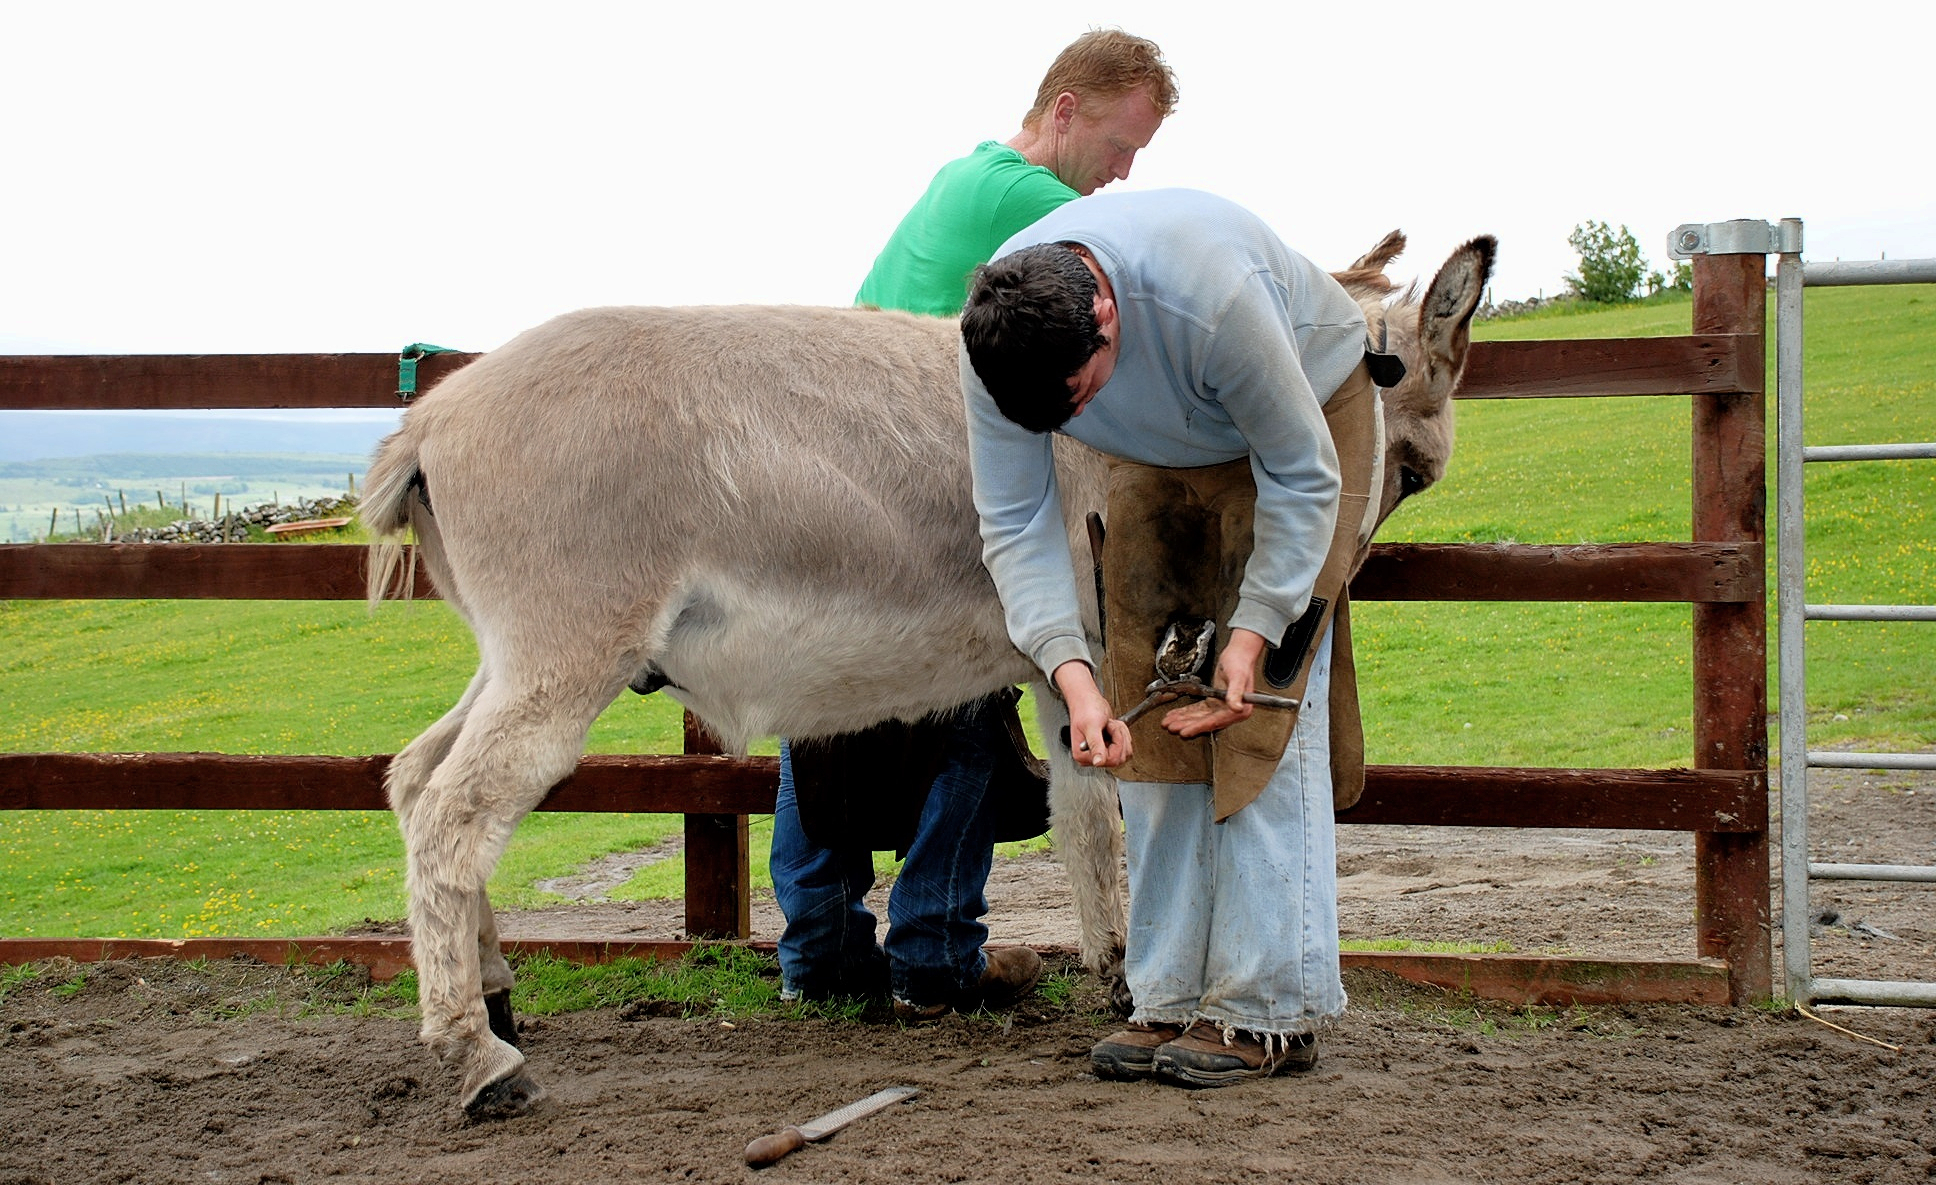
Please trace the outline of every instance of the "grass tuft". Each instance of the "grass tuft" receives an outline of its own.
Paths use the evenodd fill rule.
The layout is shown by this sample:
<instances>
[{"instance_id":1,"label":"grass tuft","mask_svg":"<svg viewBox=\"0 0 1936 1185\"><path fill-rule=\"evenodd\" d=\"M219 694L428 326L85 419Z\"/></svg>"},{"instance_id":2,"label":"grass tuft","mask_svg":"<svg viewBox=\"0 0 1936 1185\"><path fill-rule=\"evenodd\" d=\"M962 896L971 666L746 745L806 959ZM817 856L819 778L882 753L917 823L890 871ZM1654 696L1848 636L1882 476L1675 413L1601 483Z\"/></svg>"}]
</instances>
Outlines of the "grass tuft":
<instances>
[{"instance_id":1,"label":"grass tuft","mask_svg":"<svg viewBox=\"0 0 1936 1185\"><path fill-rule=\"evenodd\" d=\"M11 966L0 971L0 1002L4 1002L15 990L31 984L40 977L40 970L36 965L28 963Z\"/></svg>"},{"instance_id":2,"label":"grass tuft","mask_svg":"<svg viewBox=\"0 0 1936 1185\"><path fill-rule=\"evenodd\" d=\"M1516 948L1509 942L1470 943L1431 941L1417 941L1399 938L1379 939L1348 939L1341 942L1341 950L1367 952L1453 953L1489 954L1512 953Z\"/></svg>"},{"instance_id":3,"label":"grass tuft","mask_svg":"<svg viewBox=\"0 0 1936 1185\"><path fill-rule=\"evenodd\" d=\"M778 1004L776 960L744 948L720 945L697 947L686 958L671 962L623 957L606 964L582 965L541 953L520 957L513 962L517 980L511 997L514 1009L539 1016L600 1007L644 1006L650 1014L689 1017L707 1015L737 1015L770 1010Z\"/></svg>"}]
</instances>

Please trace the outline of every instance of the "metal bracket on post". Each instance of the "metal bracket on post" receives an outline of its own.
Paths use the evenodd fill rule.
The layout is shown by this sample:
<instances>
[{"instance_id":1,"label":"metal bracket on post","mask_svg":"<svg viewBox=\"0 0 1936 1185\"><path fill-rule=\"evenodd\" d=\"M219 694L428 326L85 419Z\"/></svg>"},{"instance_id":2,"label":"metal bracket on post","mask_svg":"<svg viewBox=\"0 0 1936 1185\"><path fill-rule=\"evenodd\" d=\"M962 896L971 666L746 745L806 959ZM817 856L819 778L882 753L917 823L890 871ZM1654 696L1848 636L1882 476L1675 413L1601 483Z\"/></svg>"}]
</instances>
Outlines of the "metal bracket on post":
<instances>
[{"instance_id":1,"label":"metal bracket on post","mask_svg":"<svg viewBox=\"0 0 1936 1185\"><path fill-rule=\"evenodd\" d=\"M1670 259L1687 259L1699 255L1750 254L1799 254L1802 249L1802 224L1799 218L1787 218L1778 225L1746 219L1714 223L1681 225L1668 235L1667 249Z\"/></svg>"}]
</instances>

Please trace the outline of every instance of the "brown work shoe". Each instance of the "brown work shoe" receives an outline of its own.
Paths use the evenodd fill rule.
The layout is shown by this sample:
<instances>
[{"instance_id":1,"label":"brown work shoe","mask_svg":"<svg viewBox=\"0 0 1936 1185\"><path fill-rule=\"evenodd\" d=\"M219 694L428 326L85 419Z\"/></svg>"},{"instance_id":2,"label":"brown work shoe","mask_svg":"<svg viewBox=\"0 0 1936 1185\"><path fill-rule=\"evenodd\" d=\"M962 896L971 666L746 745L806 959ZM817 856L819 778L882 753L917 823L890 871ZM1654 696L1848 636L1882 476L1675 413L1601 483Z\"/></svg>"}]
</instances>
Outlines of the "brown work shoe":
<instances>
[{"instance_id":1,"label":"brown work shoe","mask_svg":"<svg viewBox=\"0 0 1936 1185\"><path fill-rule=\"evenodd\" d=\"M892 1011L897 1020L905 1024L918 1024L931 1023L940 1019L952 1010L952 1006L946 1003L920 1004L897 997L892 1000Z\"/></svg>"},{"instance_id":2,"label":"brown work shoe","mask_svg":"<svg viewBox=\"0 0 1936 1185\"><path fill-rule=\"evenodd\" d=\"M1043 963L1040 955L1028 946L983 949L986 959L984 971L963 1006L970 1007L977 1005L990 1009L1008 1008L1034 991L1042 973Z\"/></svg>"},{"instance_id":3,"label":"brown work shoe","mask_svg":"<svg viewBox=\"0 0 1936 1185\"><path fill-rule=\"evenodd\" d=\"M892 1011L897 1019L908 1024L931 1023L956 1008L969 1012L977 1008L1000 1009L1011 1006L1034 990L1044 966L1039 955L1029 947L1007 947L998 949L984 948L985 968L975 985L962 993L956 1001L922 1004L898 997L892 1000Z\"/></svg>"},{"instance_id":4,"label":"brown work shoe","mask_svg":"<svg viewBox=\"0 0 1936 1185\"><path fill-rule=\"evenodd\" d=\"M1094 1071L1099 1078L1122 1080L1134 1080L1150 1075L1154 1068L1154 1056L1158 1047L1177 1039L1184 1031L1183 1026L1171 1024L1149 1024L1133 1022L1125 1029L1112 1034L1094 1046L1090 1055Z\"/></svg>"},{"instance_id":5,"label":"brown work shoe","mask_svg":"<svg viewBox=\"0 0 1936 1185\"><path fill-rule=\"evenodd\" d=\"M1155 1075L1186 1086L1215 1087L1249 1079L1265 1078L1281 1072L1303 1072L1316 1068L1319 1052L1315 1034L1265 1036L1239 1029L1221 1029L1210 1021L1198 1020L1176 1039L1156 1049L1153 1059Z\"/></svg>"}]
</instances>

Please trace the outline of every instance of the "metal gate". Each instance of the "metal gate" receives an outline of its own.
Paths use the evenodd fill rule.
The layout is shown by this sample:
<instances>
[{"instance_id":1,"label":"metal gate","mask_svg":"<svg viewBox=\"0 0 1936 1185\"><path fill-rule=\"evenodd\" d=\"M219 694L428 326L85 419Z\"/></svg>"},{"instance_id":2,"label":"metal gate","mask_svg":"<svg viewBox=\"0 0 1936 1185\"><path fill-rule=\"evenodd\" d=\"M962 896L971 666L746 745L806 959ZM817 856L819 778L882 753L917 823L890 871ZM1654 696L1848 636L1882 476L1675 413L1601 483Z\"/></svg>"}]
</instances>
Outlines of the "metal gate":
<instances>
[{"instance_id":1,"label":"metal gate","mask_svg":"<svg viewBox=\"0 0 1936 1185\"><path fill-rule=\"evenodd\" d=\"M1868 444L1810 447L1804 443L1803 294L1804 287L1936 282L1936 259L1850 262L1802 262L1802 221L1786 218L1777 226L1752 221L1680 227L1670 241L1670 253L1683 254L1748 252L1777 254L1777 437L1780 766L1784 963L1787 995L1793 1002L1936 1007L1936 982L1815 978L1811 971L1810 882L1823 879L1936 883L1936 867L1812 861L1808 845L1808 773L1813 768L1936 770L1936 754L1809 750L1806 737L1805 623L1812 621L1886 622L1936 622L1936 605L1810 604L1806 600L1805 529L1803 469L1808 464L1871 460L1936 459L1936 443Z\"/></svg>"}]
</instances>

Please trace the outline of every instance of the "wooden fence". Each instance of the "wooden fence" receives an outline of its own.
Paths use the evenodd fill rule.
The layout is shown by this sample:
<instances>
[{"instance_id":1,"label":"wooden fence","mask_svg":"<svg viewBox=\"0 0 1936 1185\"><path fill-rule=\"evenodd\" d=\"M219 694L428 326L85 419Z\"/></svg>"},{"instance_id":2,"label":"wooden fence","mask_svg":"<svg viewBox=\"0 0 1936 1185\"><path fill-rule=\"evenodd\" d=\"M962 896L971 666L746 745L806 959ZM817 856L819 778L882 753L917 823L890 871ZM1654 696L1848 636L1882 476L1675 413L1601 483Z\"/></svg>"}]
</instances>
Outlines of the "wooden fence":
<instances>
[{"instance_id":1,"label":"wooden fence","mask_svg":"<svg viewBox=\"0 0 1936 1185\"><path fill-rule=\"evenodd\" d=\"M1671 338L1475 343L1459 398L1675 396L1692 398L1692 541L1609 545L1377 545L1351 590L1354 600L1681 602L1693 604L1693 769L1639 770L1370 766L1364 797L1339 822L1450 826L1636 828L1696 834L1696 950L1688 961L1347 953L1345 960L1506 999L1554 1002L1643 999L1741 1003L1771 994L1764 578L1764 257L1707 256L1696 258L1692 334ZM386 809L380 784L388 756L242 756L202 753L72 754L0 754L0 809ZM0 409L95 409L396 407L396 357L347 355L0 357ZM750 932L747 815L771 813L777 782L775 759L717 756L688 720L685 756L587 756L539 809L684 813L688 934L743 938ZM361 599L364 549L325 545L73 544L0 546L0 598ZM86 959L143 954L255 954L268 960L356 958L384 975L406 964L401 939L0 940L0 963L63 955ZM667 944L544 943L574 958L665 952ZM450 353L421 360L420 389L476 357Z\"/></svg>"}]
</instances>

